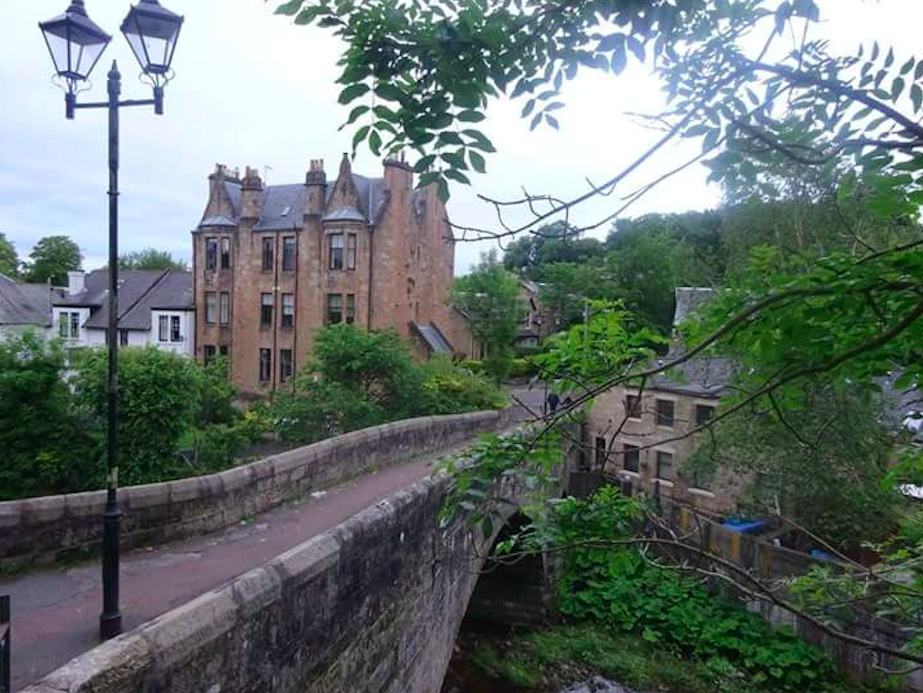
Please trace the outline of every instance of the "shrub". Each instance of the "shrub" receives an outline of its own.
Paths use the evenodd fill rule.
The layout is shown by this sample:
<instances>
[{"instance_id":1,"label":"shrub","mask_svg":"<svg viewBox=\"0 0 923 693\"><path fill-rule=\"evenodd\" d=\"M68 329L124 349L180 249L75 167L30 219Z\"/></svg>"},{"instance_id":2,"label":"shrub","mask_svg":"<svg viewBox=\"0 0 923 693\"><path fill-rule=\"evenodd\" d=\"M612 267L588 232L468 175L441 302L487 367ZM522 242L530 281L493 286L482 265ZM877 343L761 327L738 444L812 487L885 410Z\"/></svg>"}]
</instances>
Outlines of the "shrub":
<instances>
[{"instance_id":1,"label":"shrub","mask_svg":"<svg viewBox=\"0 0 923 693\"><path fill-rule=\"evenodd\" d=\"M175 477L177 473L174 452L183 433L194 424L200 409L203 373L193 360L149 346L144 348L125 348L120 350L119 363L120 393L119 425L120 455L120 482L124 485L149 483ZM107 394L108 356L106 350L92 350L82 357L75 381L76 398L89 412L100 435L99 458L104 461L108 407Z\"/></svg>"},{"instance_id":2,"label":"shrub","mask_svg":"<svg viewBox=\"0 0 923 693\"><path fill-rule=\"evenodd\" d=\"M482 360L470 359L459 361L458 367L471 371L473 373L484 373L484 366Z\"/></svg>"},{"instance_id":3,"label":"shrub","mask_svg":"<svg viewBox=\"0 0 923 693\"><path fill-rule=\"evenodd\" d=\"M237 416L232 404L235 395L235 391L228 378L228 362L226 357L219 356L209 362L206 366L202 367L201 390L201 406L198 417L199 426L206 426L212 424L231 424Z\"/></svg>"},{"instance_id":4,"label":"shrub","mask_svg":"<svg viewBox=\"0 0 923 693\"><path fill-rule=\"evenodd\" d=\"M12 335L0 341L0 446L3 452L0 467L0 500L89 489L97 486L103 480L103 470L95 453L96 442L88 435L84 422L80 421L74 407L73 396L64 378L66 356L59 341L46 341L32 330L19 335Z\"/></svg>"},{"instance_id":5,"label":"shrub","mask_svg":"<svg viewBox=\"0 0 923 693\"><path fill-rule=\"evenodd\" d=\"M774 629L760 617L745 610L735 603L712 595L695 580L653 565L634 548L610 549L593 547L576 549L568 553L558 586L561 612L573 618L595 620L623 631L636 634L652 644L673 648L704 662L727 662L746 671L755 682L790 690L805 690L824 681L832 672L831 663L821 651L798 638L791 629ZM564 528L580 526L574 521L594 518L599 521L609 514L615 524L629 518L625 506L612 501L613 491L607 490L605 494L585 501L570 499L559 504L555 512L562 517ZM586 530L595 537L600 536L598 522L590 521ZM624 535L629 527L624 526L614 534Z\"/></svg>"},{"instance_id":6,"label":"shrub","mask_svg":"<svg viewBox=\"0 0 923 693\"><path fill-rule=\"evenodd\" d=\"M539 371L537 366L530 358L516 358L512 360L512 364L509 373L509 377L514 378L527 378L536 375Z\"/></svg>"},{"instance_id":7,"label":"shrub","mask_svg":"<svg viewBox=\"0 0 923 693\"><path fill-rule=\"evenodd\" d=\"M423 386L425 397L421 413L442 414L451 414L502 408L507 404L506 398L486 377L455 365L448 358L434 358L422 366L426 378Z\"/></svg>"}]
</instances>

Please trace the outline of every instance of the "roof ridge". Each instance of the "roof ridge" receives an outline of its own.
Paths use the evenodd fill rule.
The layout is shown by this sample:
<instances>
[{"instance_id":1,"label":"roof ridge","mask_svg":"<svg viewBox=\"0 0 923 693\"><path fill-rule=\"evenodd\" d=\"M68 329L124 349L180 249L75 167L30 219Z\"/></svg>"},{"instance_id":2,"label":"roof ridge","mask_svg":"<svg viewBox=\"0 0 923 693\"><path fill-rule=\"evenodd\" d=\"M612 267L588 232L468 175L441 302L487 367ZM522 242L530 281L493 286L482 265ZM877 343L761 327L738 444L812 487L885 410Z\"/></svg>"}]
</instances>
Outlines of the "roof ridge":
<instances>
[{"instance_id":1,"label":"roof ridge","mask_svg":"<svg viewBox=\"0 0 923 693\"><path fill-rule=\"evenodd\" d=\"M120 310L118 305L116 306L117 310L117 314L116 318L118 324L124 318L128 316L141 302L163 282L165 277L170 273L171 269L161 270L161 275L152 283L150 287L139 296L124 312ZM154 272L158 270L128 270L133 271Z\"/></svg>"}]
</instances>

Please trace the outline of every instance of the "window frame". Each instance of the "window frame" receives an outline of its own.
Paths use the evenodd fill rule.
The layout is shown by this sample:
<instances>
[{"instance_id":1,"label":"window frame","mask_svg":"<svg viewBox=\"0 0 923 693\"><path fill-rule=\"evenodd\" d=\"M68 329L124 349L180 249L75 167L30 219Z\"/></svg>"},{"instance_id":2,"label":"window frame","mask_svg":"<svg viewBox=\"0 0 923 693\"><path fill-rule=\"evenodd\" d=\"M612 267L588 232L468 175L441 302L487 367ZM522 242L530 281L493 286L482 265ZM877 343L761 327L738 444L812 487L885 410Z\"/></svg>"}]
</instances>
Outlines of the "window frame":
<instances>
[{"instance_id":1,"label":"window frame","mask_svg":"<svg viewBox=\"0 0 923 693\"><path fill-rule=\"evenodd\" d=\"M262 272L266 273L273 272L275 265L275 238L272 236L262 236Z\"/></svg>"},{"instance_id":2,"label":"window frame","mask_svg":"<svg viewBox=\"0 0 923 693\"><path fill-rule=\"evenodd\" d=\"M129 346L129 331L125 329L118 329L119 339L119 346L125 347Z\"/></svg>"},{"instance_id":3,"label":"window frame","mask_svg":"<svg viewBox=\"0 0 923 693\"><path fill-rule=\"evenodd\" d=\"M213 361L216 356L217 352L217 348L213 345L203 345L203 362L205 366L209 365Z\"/></svg>"},{"instance_id":4,"label":"window frame","mask_svg":"<svg viewBox=\"0 0 923 693\"><path fill-rule=\"evenodd\" d=\"M643 420L643 413L642 400L640 394L626 393L624 406L625 404L626 417L628 420L639 421ZM635 406L632 407L631 400L635 400Z\"/></svg>"},{"instance_id":5,"label":"window frame","mask_svg":"<svg viewBox=\"0 0 923 693\"><path fill-rule=\"evenodd\" d=\"M295 313L295 295L292 293L282 293L282 309L280 326L284 329L294 329Z\"/></svg>"},{"instance_id":6,"label":"window frame","mask_svg":"<svg viewBox=\"0 0 923 693\"><path fill-rule=\"evenodd\" d=\"M262 383L270 382L272 378L272 350L267 348L259 348L259 381Z\"/></svg>"},{"instance_id":7,"label":"window frame","mask_svg":"<svg viewBox=\"0 0 923 693\"><path fill-rule=\"evenodd\" d=\"M294 369L293 350L289 349L280 349L279 354L279 383L287 383L294 377Z\"/></svg>"},{"instance_id":8,"label":"window frame","mask_svg":"<svg viewBox=\"0 0 923 693\"><path fill-rule=\"evenodd\" d=\"M623 454L623 470L630 473L636 474L640 474L640 446L632 443L622 442ZM633 467L629 464L630 458L634 460Z\"/></svg>"},{"instance_id":9,"label":"window frame","mask_svg":"<svg viewBox=\"0 0 923 693\"><path fill-rule=\"evenodd\" d=\"M714 415L716 407L712 405L701 403L695 403L695 427L698 428L704 426ZM707 416L703 419L700 415L700 410L708 410L709 412Z\"/></svg>"},{"instance_id":10,"label":"window frame","mask_svg":"<svg viewBox=\"0 0 923 693\"><path fill-rule=\"evenodd\" d=\"M218 269L219 240L218 237L210 236L205 239L205 269L211 271Z\"/></svg>"},{"instance_id":11,"label":"window frame","mask_svg":"<svg viewBox=\"0 0 923 693\"><path fill-rule=\"evenodd\" d=\"M219 301L219 314L218 319L220 325L225 326L230 325L230 314L231 310L230 299L230 292L220 292Z\"/></svg>"},{"instance_id":12,"label":"window frame","mask_svg":"<svg viewBox=\"0 0 923 693\"><path fill-rule=\"evenodd\" d=\"M671 399L657 398L655 401L655 424L657 427L671 429L675 428L676 418L676 401ZM669 405L670 408L669 423L663 423L668 420L661 411L661 404Z\"/></svg>"},{"instance_id":13,"label":"window frame","mask_svg":"<svg viewBox=\"0 0 923 693\"><path fill-rule=\"evenodd\" d=\"M655 474L657 479L664 482L673 483L676 477L675 460L675 456L674 452L666 450L655 450ZM660 456L668 456L670 461L666 463L669 467L670 476L664 476L661 474L661 470L663 462Z\"/></svg>"},{"instance_id":14,"label":"window frame","mask_svg":"<svg viewBox=\"0 0 923 693\"><path fill-rule=\"evenodd\" d=\"M345 268L347 271L351 271L355 270L357 266L358 244L358 235L354 233L350 233L346 235L345 262Z\"/></svg>"},{"instance_id":15,"label":"window frame","mask_svg":"<svg viewBox=\"0 0 923 693\"><path fill-rule=\"evenodd\" d=\"M216 324L216 320L218 311L218 296L217 292L210 291L212 292L205 292L205 313L204 320L206 324Z\"/></svg>"},{"instance_id":16,"label":"window frame","mask_svg":"<svg viewBox=\"0 0 923 693\"><path fill-rule=\"evenodd\" d=\"M173 343L180 343L183 341L181 316L177 315L170 315L170 341Z\"/></svg>"},{"instance_id":17,"label":"window frame","mask_svg":"<svg viewBox=\"0 0 923 693\"><path fill-rule=\"evenodd\" d=\"M346 324L355 324L356 316L356 298L355 294L346 294L344 315L343 318Z\"/></svg>"},{"instance_id":18,"label":"window frame","mask_svg":"<svg viewBox=\"0 0 923 693\"><path fill-rule=\"evenodd\" d=\"M296 271L297 261L297 238L294 236L284 236L282 239L283 244L282 263L282 270L286 272L292 272Z\"/></svg>"},{"instance_id":19,"label":"window frame","mask_svg":"<svg viewBox=\"0 0 923 693\"><path fill-rule=\"evenodd\" d=\"M343 295L338 293L328 293L327 296L326 324L329 325L339 324L343 322L344 317L343 304ZM337 304L336 313L339 316L337 320L333 320L334 310L333 301L335 300Z\"/></svg>"},{"instance_id":20,"label":"window frame","mask_svg":"<svg viewBox=\"0 0 923 693\"><path fill-rule=\"evenodd\" d=\"M168 315L160 315L158 318L158 342L165 343L169 341L169 334L170 330L169 317Z\"/></svg>"},{"instance_id":21,"label":"window frame","mask_svg":"<svg viewBox=\"0 0 923 693\"><path fill-rule=\"evenodd\" d=\"M273 324L273 316L275 304L274 294L269 292L261 292L260 309L260 330L272 329Z\"/></svg>"},{"instance_id":22,"label":"window frame","mask_svg":"<svg viewBox=\"0 0 923 693\"><path fill-rule=\"evenodd\" d=\"M601 436L595 436L594 447L594 461L598 469L604 470L607 462L608 454L608 446L605 437Z\"/></svg>"},{"instance_id":23,"label":"window frame","mask_svg":"<svg viewBox=\"0 0 923 693\"><path fill-rule=\"evenodd\" d=\"M328 234L328 268L332 271L341 271L345 269L345 245L344 234L341 232Z\"/></svg>"},{"instance_id":24,"label":"window frame","mask_svg":"<svg viewBox=\"0 0 923 693\"><path fill-rule=\"evenodd\" d=\"M224 236L220 238L220 246L219 250L220 258L220 269L230 269L231 265L231 260L230 256L231 252L230 237Z\"/></svg>"}]
</instances>

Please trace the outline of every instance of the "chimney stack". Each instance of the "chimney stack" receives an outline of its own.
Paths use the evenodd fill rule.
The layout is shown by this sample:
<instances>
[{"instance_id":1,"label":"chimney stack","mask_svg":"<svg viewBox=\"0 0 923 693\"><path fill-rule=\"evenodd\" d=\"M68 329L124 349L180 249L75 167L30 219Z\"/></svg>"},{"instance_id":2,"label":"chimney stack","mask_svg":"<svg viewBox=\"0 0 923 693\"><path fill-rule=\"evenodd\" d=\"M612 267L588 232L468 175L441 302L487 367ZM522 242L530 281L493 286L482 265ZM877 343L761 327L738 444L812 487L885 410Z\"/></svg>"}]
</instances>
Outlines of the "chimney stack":
<instances>
[{"instance_id":1,"label":"chimney stack","mask_svg":"<svg viewBox=\"0 0 923 693\"><path fill-rule=\"evenodd\" d=\"M307 197L305 215L321 215L325 212L326 204L326 199L327 181L323 159L312 159L310 162L310 167L306 175L305 184L307 188Z\"/></svg>"},{"instance_id":2,"label":"chimney stack","mask_svg":"<svg viewBox=\"0 0 923 693\"><path fill-rule=\"evenodd\" d=\"M240 215L242 219L251 219L255 220L260 218L262 209L264 185L259 173L258 169L247 166L245 169L245 176L241 184L241 206Z\"/></svg>"},{"instance_id":3,"label":"chimney stack","mask_svg":"<svg viewBox=\"0 0 923 693\"><path fill-rule=\"evenodd\" d=\"M68 288L67 290L68 296L77 296L85 291L85 272L82 270L68 271Z\"/></svg>"}]
</instances>

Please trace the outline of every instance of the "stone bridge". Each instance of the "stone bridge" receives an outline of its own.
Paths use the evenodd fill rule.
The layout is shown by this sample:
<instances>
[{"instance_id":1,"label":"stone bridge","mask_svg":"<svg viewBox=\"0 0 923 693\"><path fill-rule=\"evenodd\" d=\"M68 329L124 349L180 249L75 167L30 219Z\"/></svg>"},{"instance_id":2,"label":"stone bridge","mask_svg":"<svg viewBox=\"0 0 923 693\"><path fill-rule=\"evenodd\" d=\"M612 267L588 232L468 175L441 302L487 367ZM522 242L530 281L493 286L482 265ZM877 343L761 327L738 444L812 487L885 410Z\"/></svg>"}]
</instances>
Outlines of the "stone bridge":
<instances>
[{"instance_id":1,"label":"stone bridge","mask_svg":"<svg viewBox=\"0 0 923 693\"><path fill-rule=\"evenodd\" d=\"M28 693L176 693L313 692L438 693L453 650L455 638L476 583L483 558L494 539L474 535L463 527L439 528L437 518L449 480L429 475L255 569L84 654L24 690ZM318 460L327 460L328 475L347 475L374 459L377 466L425 449L438 449L470 439L479 431L504 429L512 424L509 414L488 413L455 417L436 417L371 429L256 463L270 468L277 482L260 481L255 472L236 496L228 496L226 485L219 495L225 505L234 499L266 497L265 503L282 501L287 493L271 491L277 485L288 486L288 493L303 491L305 483L286 475L302 467L301 480L311 476ZM198 480L199 506L210 504L201 494L217 482ZM177 531L166 519L155 531L162 537ZM390 450L400 438L405 442L399 455Z\"/></svg>"}]
</instances>

